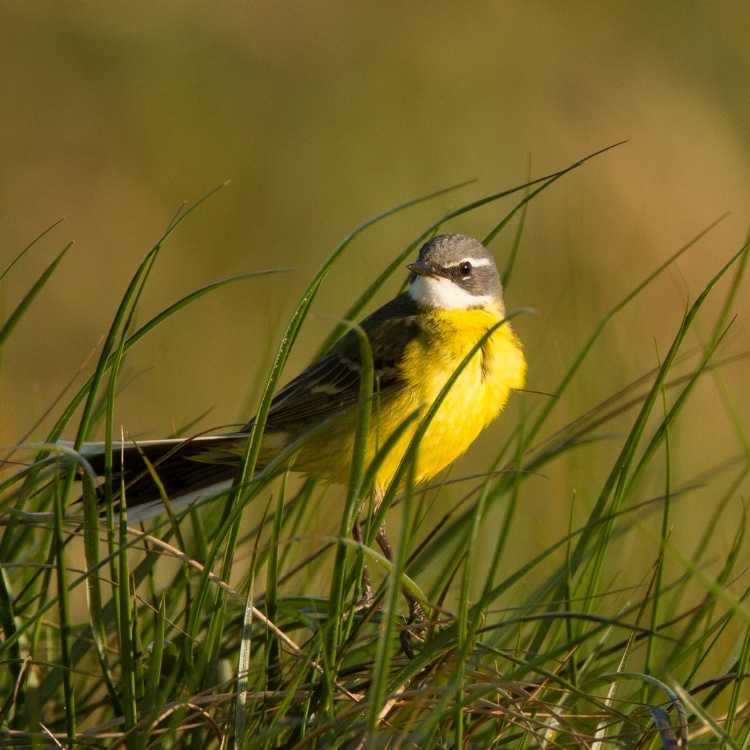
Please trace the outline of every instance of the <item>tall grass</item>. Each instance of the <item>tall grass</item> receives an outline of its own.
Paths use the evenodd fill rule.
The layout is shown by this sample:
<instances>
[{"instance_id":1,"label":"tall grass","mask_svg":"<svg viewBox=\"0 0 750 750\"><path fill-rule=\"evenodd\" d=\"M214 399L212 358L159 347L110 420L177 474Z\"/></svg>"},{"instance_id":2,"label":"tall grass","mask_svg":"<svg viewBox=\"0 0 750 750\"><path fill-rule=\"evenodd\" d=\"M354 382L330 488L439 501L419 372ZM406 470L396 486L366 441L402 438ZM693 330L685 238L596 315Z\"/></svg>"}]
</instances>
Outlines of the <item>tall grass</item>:
<instances>
[{"instance_id":1,"label":"tall grass","mask_svg":"<svg viewBox=\"0 0 750 750\"><path fill-rule=\"evenodd\" d=\"M736 358L718 358L746 266L747 245L730 253L686 311L659 366L561 429L553 429L551 417L611 320L712 229L702 231L667 259L602 317L550 397L537 409L522 408L484 474L450 479L466 489L460 500L437 522L425 511L447 482L415 487L412 472L420 438L460 368L425 416L407 415L403 428L420 419L405 459L379 507L373 503L373 477L390 444L367 466L363 453L376 393L368 341L352 321L420 243L463 214L518 196L485 237L487 243L518 221L506 282L519 255L527 204L589 157L545 177L472 201L433 222L400 252L332 330L321 351L352 326L359 338L363 365L357 435L341 517L329 523L329 536L310 540L306 531L332 491L311 479L299 484L282 469L299 444L259 472L257 462L269 405L318 289L358 236L379 222L445 191L404 203L361 224L331 253L298 302L267 374L240 470L230 491L198 507L176 513L165 496L166 516L136 527L128 523L127 493L106 476L102 514L90 468L77 450L97 430L103 430L110 470L121 367L132 347L167 320L201 297L232 283L259 283L272 269L212 283L180 299L137 328L134 313L162 247L201 201L180 211L138 266L120 303L92 374L68 402L52 404L58 418L44 441L30 445L25 435L5 457L6 470L0 485L0 712L0 738L20 747L234 748L527 747L750 747L750 716L744 682L750 657L750 592L740 568L745 528L740 525L724 559L706 559L720 517L738 497L749 467L747 450L684 484L673 482L671 433L700 379ZM541 468L597 446L602 429L625 417L629 424L586 520L559 529L554 543L531 550L527 560L509 561L506 552L525 485ZM691 490L732 476L715 501L715 517L695 548L685 551L670 538L671 518ZM643 555L654 562L644 585L621 591L606 577L622 541L636 537ZM64 259L65 247L0 325L0 348ZM710 297L723 288L720 313L698 351L685 346ZM399 529L392 562L372 548L376 531L386 517ZM405 586L429 614L425 623L407 623L401 593ZM479 554L480 531L500 516L494 548ZM373 602L363 604L361 582L365 564L375 585ZM330 581L327 597L311 593L306 582L318 575ZM707 677L705 667L725 652L735 654L724 668ZM85 616L76 616L71 600L84 601ZM362 523L361 543L351 537L358 518ZM74 434L72 449L57 442L67 433ZM735 418L735 428L747 447L743 425ZM18 255L2 272L0 280L13 271ZM652 475L663 484L654 496ZM406 628L412 653L403 648Z\"/></svg>"}]
</instances>

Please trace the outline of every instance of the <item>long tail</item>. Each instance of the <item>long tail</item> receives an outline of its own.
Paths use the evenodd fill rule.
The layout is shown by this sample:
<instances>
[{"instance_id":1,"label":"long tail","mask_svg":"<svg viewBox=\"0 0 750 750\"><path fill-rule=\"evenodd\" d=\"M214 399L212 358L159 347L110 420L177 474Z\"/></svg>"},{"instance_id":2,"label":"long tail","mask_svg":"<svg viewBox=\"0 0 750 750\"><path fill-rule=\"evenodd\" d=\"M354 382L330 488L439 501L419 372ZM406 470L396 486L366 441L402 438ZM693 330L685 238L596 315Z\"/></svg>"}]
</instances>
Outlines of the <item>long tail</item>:
<instances>
[{"instance_id":1,"label":"long tail","mask_svg":"<svg viewBox=\"0 0 750 750\"><path fill-rule=\"evenodd\" d=\"M119 497L121 484L123 479L129 520L143 520L161 514L165 510L162 500L162 490L175 508L181 508L203 498L218 494L230 486L239 465L241 450L246 434L236 434L204 436L189 439L167 439L139 442L113 443L112 452L113 496ZM105 476L105 451L103 443L86 443L80 450L98 476ZM159 484L154 479L152 472L157 475Z\"/></svg>"}]
</instances>

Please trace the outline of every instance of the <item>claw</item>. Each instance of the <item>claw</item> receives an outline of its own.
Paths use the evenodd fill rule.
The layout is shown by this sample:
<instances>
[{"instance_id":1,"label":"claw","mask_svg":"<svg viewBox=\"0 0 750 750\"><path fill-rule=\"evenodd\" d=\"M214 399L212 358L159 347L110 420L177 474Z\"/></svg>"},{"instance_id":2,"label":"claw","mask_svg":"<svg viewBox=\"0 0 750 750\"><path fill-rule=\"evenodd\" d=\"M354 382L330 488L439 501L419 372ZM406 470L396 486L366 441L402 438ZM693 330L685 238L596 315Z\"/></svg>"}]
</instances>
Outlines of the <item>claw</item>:
<instances>
[{"instance_id":1,"label":"claw","mask_svg":"<svg viewBox=\"0 0 750 750\"><path fill-rule=\"evenodd\" d=\"M410 633L408 627L401 630L399 637L402 651L406 657L410 660L414 658L414 652Z\"/></svg>"},{"instance_id":2,"label":"claw","mask_svg":"<svg viewBox=\"0 0 750 750\"><path fill-rule=\"evenodd\" d=\"M359 611L368 609L373 605L374 599L374 593L366 569L363 570L362 583L362 593L355 605L355 611Z\"/></svg>"}]
</instances>

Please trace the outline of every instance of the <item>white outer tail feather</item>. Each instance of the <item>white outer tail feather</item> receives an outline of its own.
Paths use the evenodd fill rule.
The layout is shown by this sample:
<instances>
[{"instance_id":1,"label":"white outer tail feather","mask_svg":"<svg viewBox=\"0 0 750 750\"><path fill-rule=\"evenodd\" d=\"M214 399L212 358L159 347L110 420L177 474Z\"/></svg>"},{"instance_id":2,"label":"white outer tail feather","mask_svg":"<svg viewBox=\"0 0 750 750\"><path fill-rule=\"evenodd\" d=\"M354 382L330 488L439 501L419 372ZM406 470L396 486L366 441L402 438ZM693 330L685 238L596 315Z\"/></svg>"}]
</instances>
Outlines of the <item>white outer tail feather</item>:
<instances>
[{"instance_id":1,"label":"white outer tail feather","mask_svg":"<svg viewBox=\"0 0 750 750\"><path fill-rule=\"evenodd\" d=\"M156 446L179 446L188 442L209 442L234 437L230 434L200 436L195 438L176 438L130 441L112 441L112 454L118 454L123 448L131 449L136 445L145 448ZM220 481L197 490L170 497L172 507L176 510L181 510L193 504L219 495L230 488L233 480L229 479ZM137 523L165 514L167 510L160 498L128 510L128 521ZM105 450L105 443L97 441L83 443L77 452L86 459L103 455ZM59 440L58 444L72 449L75 444L71 441ZM237 437L244 436L238 433Z\"/></svg>"},{"instance_id":2,"label":"white outer tail feather","mask_svg":"<svg viewBox=\"0 0 750 750\"><path fill-rule=\"evenodd\" d=\"M176 510L181 510L202 500L217 496L230 488L233 480L227 479L197 490L170 498L172 507ZM161 500L155 500L128 510L128 522L142 522L166 513L166 509Z\"/></svg>"}]
</instances>

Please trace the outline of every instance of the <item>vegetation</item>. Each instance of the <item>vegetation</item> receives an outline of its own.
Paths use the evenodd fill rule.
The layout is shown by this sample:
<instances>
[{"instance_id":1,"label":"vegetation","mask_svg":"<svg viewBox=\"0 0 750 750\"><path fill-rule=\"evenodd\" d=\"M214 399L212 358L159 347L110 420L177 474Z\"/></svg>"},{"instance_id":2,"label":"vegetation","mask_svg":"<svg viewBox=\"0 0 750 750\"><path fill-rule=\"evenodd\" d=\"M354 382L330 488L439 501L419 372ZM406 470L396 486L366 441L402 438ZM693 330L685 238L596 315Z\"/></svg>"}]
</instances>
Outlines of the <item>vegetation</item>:
<instances>
[{"instance_id":1,"label":"vegetation","mask_svg":"<svg viewBox=\"0 0 750 750\"><path fill-rule=\"evenodd\" d=\"M164 244L202 201L180 211L135 271L105 338L93 374L78 391L50 404L58 420L43 443L29 443L35 424L6 457L0 489L0 738L17 747L343 748L551 747L750 747L750 714L744 685L750 654L750 590L740 563L746 526L742 523L722 560L708 554L722 514L738 502L750 455L744 424L733 422L745 451L685 483L673 481L673 431L701 379L735 358L720 355L747 262L747 245L731 252L687 309L657 367L560 429L550 418L613 318L711 230L710 226L673 254L603 316L555 390L505 424L505 442L480 476L449 477L428 487L415 487L409 476L418 436L379 510L371 504L373 469L356 449L342 506L332 489L279 472L286 455L262 471L255 470L265 416L292 348L326 275L360 233L436 193L398 206L359 225L329 256L300 299L265 378L242 470L231 490L201 507L167 515L138 526L128 523L126 492L121 513L100 514L94 482L79 448L100 428L109 446L120 437L114 414L127 353L158 326L204 296L259 274L230 278L198 289L138 326L138 303ZM604 478L581 523L574 517L520 562L506 555L529 478L575 451L599 462L598 448L605 439L613 450L608 464L595 467ZM526 208L531 200L585 160L536 181L476 200L438 219L400 252L333 329L323 348L332 343L423 241L455 218L508 197L518 201L486 235L486 243L515 226L504 282L509 283L521 248ZM716 482L713 521L690 549L673 542L669 531L690 492ZM1 348L65 257L65 247L0 325ZM628 564L620 556L628 543L649 562L650 575L637 586L620 587L612 572ZM687 344L710 296L724 295L710 333L696 349ZM397 540L392 564L373 549L374 533L386 516ZM436 519L428 511L446 485L459 485L463 493L448 512ZM427 622L407 624L402 585L424 602ZM325 537L309 534L323 508L340 508L340 519ZM362 378L359 430L367 430L373 381ZM374 603L361 606L362 570L366 564L375 585ZM327 596L312 591L315 579L328 581ZM357 518L362 519L362 544L351 536ZM410 632L411 657L401 648L403 630ZM625 432L603 432L625 419ZM72 447L57 442L74 431ZM0 275L12 273L19 254ZM494 544L484 549L487 528ZM111 499L111 480L102 491Z\"/></svg>"}]
</instances>

